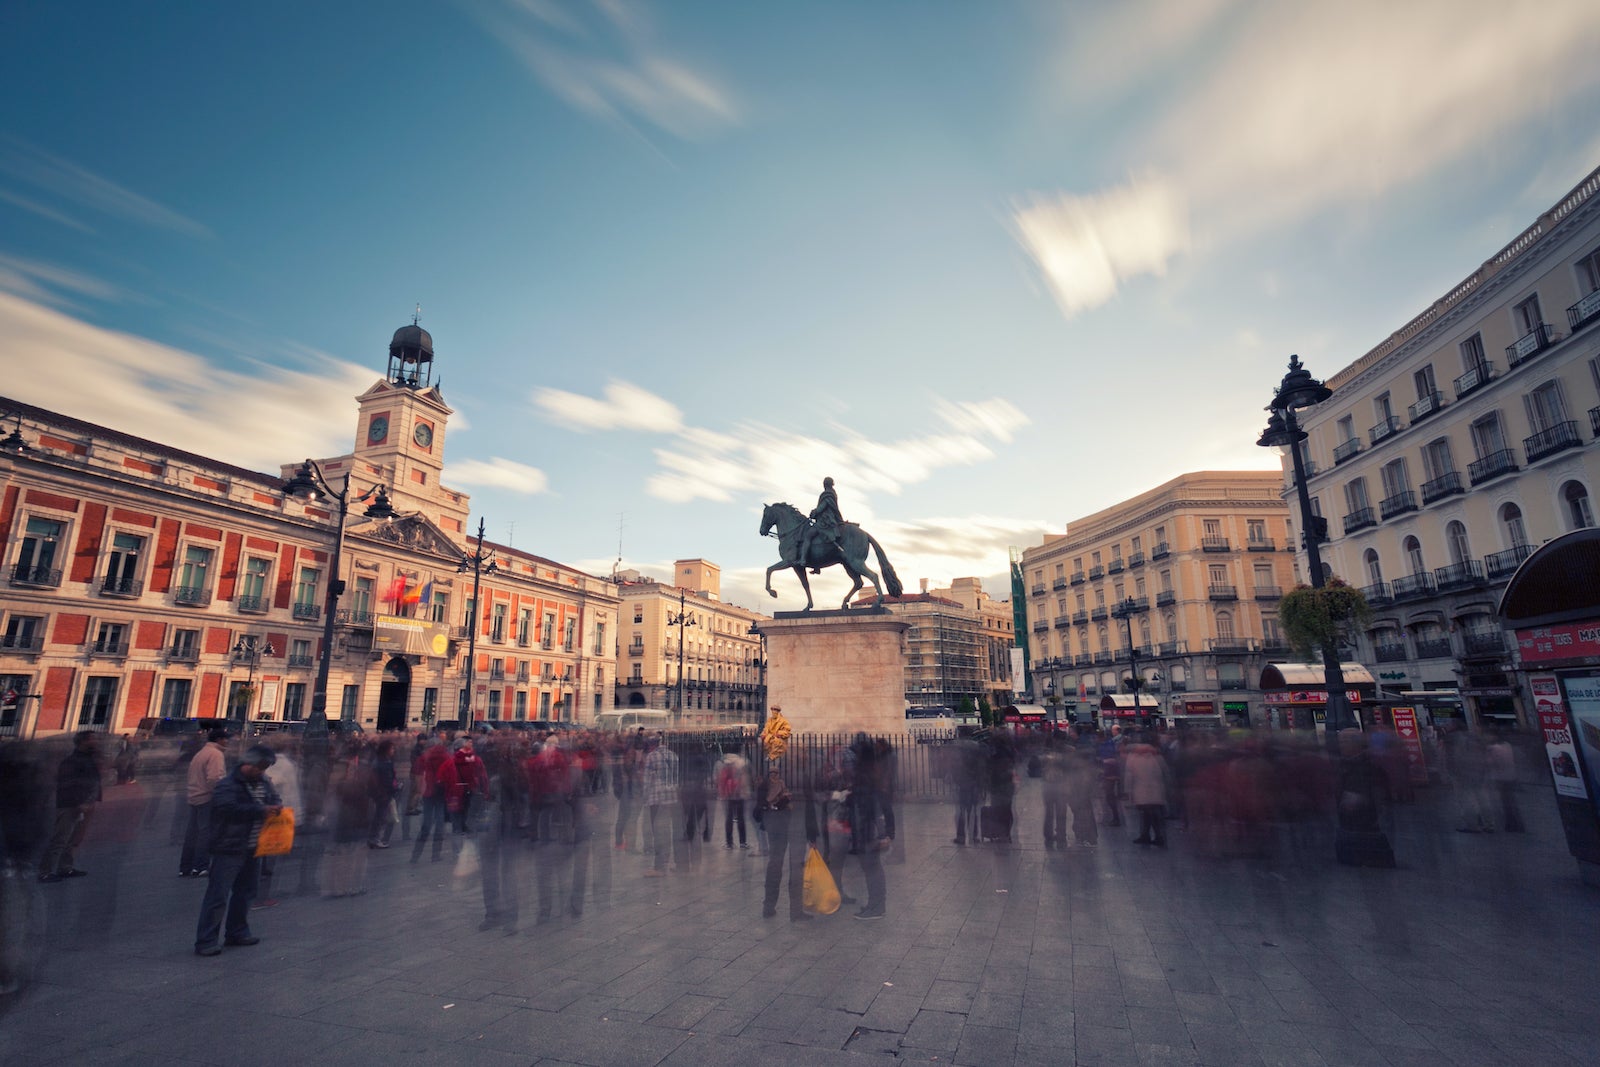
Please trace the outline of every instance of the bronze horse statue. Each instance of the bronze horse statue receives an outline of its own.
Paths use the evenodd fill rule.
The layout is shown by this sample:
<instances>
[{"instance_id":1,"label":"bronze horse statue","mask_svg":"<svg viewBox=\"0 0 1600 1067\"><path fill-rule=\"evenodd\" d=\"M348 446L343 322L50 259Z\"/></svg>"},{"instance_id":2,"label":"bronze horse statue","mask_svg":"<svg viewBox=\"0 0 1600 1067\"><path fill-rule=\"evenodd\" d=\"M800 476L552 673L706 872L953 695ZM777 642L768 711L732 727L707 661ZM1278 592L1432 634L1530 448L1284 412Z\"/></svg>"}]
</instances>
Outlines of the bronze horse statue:
<instances>
[{"instance_id":1,"label":"bronze horse statue","mask_svg":"<svg viewBox=\"0 0 1600 1067\"><path fill-rule=\"evenodd\" d=\"M785 502L765 504L759 533L766 537L775 527L780 546L781 560L766 569L766 590L773 598L778 595L771 585L772 572L785 568L793 569L807 595L806 611L812 610L813 602L806 569L842 565L854 584L840 607L848 609L852 598L863 586L863 578L871 582L881 604L883 595L900 596L904 588L879 543L855 523L842 523L835 529L836 543L819 536L812 539L804 560L798 558L804 535L812 523L799 509ZM867 565L868 549L875 551L882 578Z\"/></svg>"}]
</instances>

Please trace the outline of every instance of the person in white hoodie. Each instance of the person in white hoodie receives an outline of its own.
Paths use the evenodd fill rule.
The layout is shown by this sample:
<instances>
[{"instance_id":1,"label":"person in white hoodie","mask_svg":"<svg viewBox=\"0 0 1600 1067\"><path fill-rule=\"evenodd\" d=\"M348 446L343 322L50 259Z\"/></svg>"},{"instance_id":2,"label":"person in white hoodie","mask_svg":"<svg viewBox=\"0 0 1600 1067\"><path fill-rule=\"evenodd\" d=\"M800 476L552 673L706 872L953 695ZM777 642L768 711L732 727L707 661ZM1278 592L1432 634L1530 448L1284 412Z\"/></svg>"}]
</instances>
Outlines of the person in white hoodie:
<instances>
[{"instance_id":1,"label":"person in white hoodie","mask_svg":"<svg viewBox=\"0 0 1600 1067\"><path fill-rule=\"evenodd\" d=\"M276 755L276 762L266 770L265 776L279 796L283 807L293 812L298 823L303 812L299 768L292 757L294 745L292 741L286 739L273 745ZM263 857L259 881L259 896L252 904L252 910L275 906L278 902L271 894L271 884L277 861L288 857Z\"/></svg>"},{"instance_id":2,"label":"person in white hoodie","mask_svg":"<svg viewBox=\"0 0 1600 1067\"><path fill-rule=\"evenodd\" d=\"M179 864L179 877L199 877L207 872L209 865L210 807L214 787L227 773L225 751L228 733L221 727L210 730L206 743L189 762L186 781L186 794L188 806L188 818Z\"/></svg>"}]
</instances>

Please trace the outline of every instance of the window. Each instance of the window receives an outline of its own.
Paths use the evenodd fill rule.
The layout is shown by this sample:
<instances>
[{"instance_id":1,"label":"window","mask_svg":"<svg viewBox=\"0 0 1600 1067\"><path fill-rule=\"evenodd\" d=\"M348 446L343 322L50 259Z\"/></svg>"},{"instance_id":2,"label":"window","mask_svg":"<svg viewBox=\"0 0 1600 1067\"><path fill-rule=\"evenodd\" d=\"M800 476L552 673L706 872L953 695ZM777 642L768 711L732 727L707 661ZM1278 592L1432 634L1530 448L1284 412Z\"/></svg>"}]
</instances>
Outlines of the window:
<instances>
[{"instance_id":1,"label":"window","mask_svg":"<svg viewBox=\"0 0 1600 1067\"><path fill-rule=\"evenodd\" d=\"M1221 527L1220 520L1214 519L1202 519L1204 537L1216 537L1221 536Z\"/></svg>"},{"instance_id":2,"label":"window","mask_svg":"<svg viewBox=\"0 0 1600 1067\"><path fill-rule=\"evenodd\" d=\"M563 645L565 651L571 652L575 649L576 633L576 617L569 617L565 625Z\"/></svg>"},{"instance_id":3,"label":"window","mask_svg":"<svg viewBox=\"0 0 1600 1067\"><path fill-rule=\"evenodd\" d=\"M1429 480L1436 480L1454 472L1453 459L1449 439L1441 438L1429 443L1423 450L1425 472Z\"/></svg>"},{"instance_id":4,"label":"window","mask_svg":"<svg viewBox=\"0 0 1600 1067\"><path fill-rule=\"evenodd\" d=\"M1099 566L1102 562L1102 555L1100 551L1091 551L1091 566Z\"/></svg>"},{"instance_id":5,"label":"window","mask_svg":"<svg viewBox=\"0 0 1600 1067\"><path fill-rule=\"evenodd\" d=\"M1516 504L1508 503L1501 507L1499 514L1500 520L1508 546L1514 548L1527 546L1527 537L1520 508Z\"/></svg>"},{"instance_id":6,"label":"window","mask_svg":"<svg viewBox=\"0 0 1600 1067\"><path fill-rule=\"evenodd\" d=\"M609 654L605 641L606 624L603 622L596 624L595 631L595 636L593 648L593 653L597 655L604 655Z\"/></svg>"},{"instance_id":7,"label":"window","mask_svg":"<svg viewBox=\"0 0 1600 1067\"><path fill-rule=\"evenodd\" d=\"M41 518L29 518L21 544L13 577L15 581L38 584L59 585L59 571L56 566L58 551L65 528L64 522Z\"/></svg>"},{"instance_id":8,"label":"window","mask_svg":"<svg viewBox=\"0 0 1600 1067\"><path fill-rule=\"evenodd\" d=\"M140 576L140 559L145 541L143 537L127 533L116 533L113 537L111 550L107 563L104 588L107 592L128 594L137 593Z\"/></svg>"},{"instance_id":9,"label":"window","mask_svg":"<svg viewBox=\"0 0 1600 1067\"><path fill-rule=\"evenodd\" d=\"M1285 643L1278 619L1274 616L1263 616L1262 621L1263 636L1265 645L1272 648L1282 647Z\"/></svg>"},{"instance_id":10,"label":"window","mask_svg":"<svg viewBox=\"0 0 1600 1067\"><path fill-rule=\"evenodd\" d=\"M118 679L114 677L91 677L87 679L81 702L78 723L79 728L105 728L110 722L117 692Z\"/></svg>"},{"instance_id":11,"label":"window","mask_svg":"<svg viewBox=\"0 0 1600 1067\"><path fill-rule=\"evenodd\" d=\"M1232 640L1234 636L1233 618L1230 612L1224 611L1218 611L1215 616L1216 635L1221 640Z\"/></svg>"},{"instance_id":12,"label":"window","mask_svg":"<svg viewBox=\"0 0 1600 1067\"><path fill-rule=\"evenodd\" d=\"M541 629L541 646L546 649L553 648L555 621L556 617L554 612L546 612L543 617Z\"/></svg>"},{"instance_id":13,"label":"window","mask_svg":"<svg viewBox=\"0 0 1600 1067\"><path fill-rule=\"evenodd\" d=\"M1578 261L1575 266L1580 292L1586 295L1600 290L1600 248Z\"/></svg>"},{"instance_id":14,"label":"window","mask_svg":"<svg viewBox=\"0 0 1600 1067\"><path fill-rule=\"evenodd\" d=\"M316 568L303 567L299 569L294 595L294 604L301 608L313 607L316 603L316 594L320 573Z\"/></svg>"},{"instance_id":15,"label":"window","mask_svg":"<svg viewBox=\"0 0 1600 1067\"><path fill-rule=\"evenodd\" d=\"M1149 619L1146 615L1141 615L1139 621L1139 627L1140 645L1142 649L1148 649L1151 644L1151 631Z\"/></svg>"},{"instance_id":16,"label":"window","mask_svg":"<svg viewBox=\"0 0 1600 1067\"><path fill-rule=\"evenodd\" d=\"M435 591L432 596L431 601L432 621L438 623L446 623L449 619L449 593Z\"/></svg>"},{"instance_id":17,"label":"window","mask_svg":"<svg viewBox=\"0 0 1600 1067\"><path fill-rule=\"evenodd\" d=\"M1463 370L1469 373L1485 371L1487 364L1481 334L1476 333L1460 343L1458 347L1461 355Z\"/></svg>"},{"instance_id":18,"label":"window","mask_svg":"<svg viewBox=\"0 0 1600 1067\"><path fill-rule=\"evenodd\" d=\"M1414 372L1413 377L1418 402L1427 401L1438 392L1432 365L1428 364Z\"/></svg>"},{"instance_id":19,"label":"window","mask_svg":"<svg viewBox=\"0 0 1600 1067\"><path fill-rule=\"evenodd\" d=\"M346 722L355 722L358 716L360 697L360 685L346 685L342 689L339 719Z\"/></svg>"},{"instance_id":20,"label":"window","mask_svg":"<svg viewBox=\"0 0 1600 1067\"><path fill-rule=\"evenodd\" d=\"M1473 422L1471 426L1471 435L1477 457L1481 459L1506 450L1506 440L1498 411L1491 413Z\"/></svg>"},{"instance_id":21,"label":"window","mask_svg":"<svg viewBox=\"0 0 1600 1067\"><path fill-rule=\"evenodd\" d=\"M1135 586L1134 595L1142 599L1146 594L1146 580L1142 577L1135 579Z\"/></svg>"},{"instance_id":22,"label":"window","mask_svg":"<svg viewBox=\"0 0 1600 1067\"><path fill-rule=\"evenodd\" d=\"M506 630L508 615L508 605L501 603L492 604L490 626L490 640L496 643L502 643L506 638Z\"/></svg>"},{"instance_id":23,"label":"window","mask_svg":"<svg viewBox=\"0 0 1600 1067\"><path fill-rule=\"evenodd\" d=\"M173 629L170 647L170 659L186 661L193 661L197 659L199 654L199 637L200 631L196 629Z\"/></svg>"},{"instance_id":24,"label":"window","mask_svg":"<svg viewBox=\"0 0 1600 1067\"><path fill-rule=\"evenodd\" d=\"M1356 432L1354 424L1354 417L1349 414L1338 419L1336 423L1338 440L1342 444L1356 439Z\"/></svg>"},{"instance_id":25,"label":"window","mask_svg":"<svg viewBox=\"0 0 1600 1067\"><path fill-rule=\"evenodd\" d=\"M371 617L373 600L375 592L375 580L371 577L357 577L354 582L351 604L352 617L357 620L365 621Z\"/></svg>"},{"instance_id":26,"label":"window","mask_svg":"<svg viewBox=\"0 0 1600 1067\"><path fill-rule=\"evenodd\" d=\"M1517 335L1521 337L1534 332L1544 323L1538 295L1535 293L1513 307L1513 317Z\"/></svg>"},{"instance_id":27,"label":"window","mask_svg":"<svg viewBox=\"0 0 1600 1067\"><path fill-rule=\"evenodd\" d=\"M1595 524L1586 488L1580 482L1570 481L1562 486L1560 493L1569 529L1592 528Z\"/></svg>"},{"instance_id":28,"label":"window","mask_svg":"<svg viewBox=\"0 0 1600 1067\"><path fill-rule=\"evenodd\" d=\"M1247 520L1247 539L1252 544L1262 544L1267 541L1266 526L1265 520L1257 519Z\"/></svg>"},{"instance_id":29,"label":"window","mask_svg":"<svg viewBox=\"0 0 1600 1067\"><path fill-rule=\"evenodd\" d=\"M1112 561L1120 561L1122 557L1122 552L1120 544L1111 546L1111 557Z\"/></svg>"},{"instance_id":30,"label":"window","mask_svg":"<svg viewBox=\"0 0 1600 1067\"><path fill-rule=\"evenodd\" d=\"M1159 591L1164 592L1169 592L1173 591L1172 578L1172 573L1169 569L1165 569L1159 572Z\"/></svg>"},{"instance_id":31,"label":"window","mask_svg":"<svg viewBox=\"0 0 1600 1067\"><path fill-rule=\"evenodd\" d=\"M125 626L121 623L103 622L99 624L92 648L93 654L106 655L122 655L126 653Z\"/></svg>"},{"instance_id":32,"label":"window","mask_svg":"<svg viewBox=\"0 0 1600 1067\"><path fill-rule=\"evenodd\" d=\"M1386 424L1393 416L1391 393L1384 392L1374 398L1373 403L1375 416L1379 424Z\"/></svg>"},{"instance_id":33,"label":"window","mask_svg":"<svg viewBox=\"0 0 1600 1067\"><path fill-rule=\"evenodd\" d=\"M1409 478L1406 461L1402 458L1394 460L1383 467L1381 473L1385 498L1395 497L1410 490Z\"/></svg>"},{"instance_id":34,"label":"window","mask_svg":"<svg viewBox=\"0 0 1600 1067\"><path fill-rule=\"evenodd\" d=\"M239 592L241 606L248 607L254 606L266 608L266 589L271 570L271 560L251 557L247 558Z\"/></svg>"},{"instance_id":35,"label":"window","mask_svg":"<svg viewBox=\"0 0 1600 1067\"><path fill-rule=\"evenodd\" d=\"M424 722L431 722L435 715L437 709L438 689L433 687L424 688L423 701L421 711L421 715Z\"/></svg>"},{"instance_id":36,"label":"window","mask_svg":"<svg viewBox=\"0 0 1600 1067\"><path fill-rule=\"evenodd\" d=\"M634 616L633 621L636 626L642 624L644 614L642 605L635 605L634 610Z\"/></svg>"},{"instance_id":37,"label":"window","mask_svg":"<svg viewBox=\"0 0 1600 1067\"><path fill-rule=\"evenodd\" d=\"M32 681L31 676L20 674L0 674L0 695L5 699L0 699L0 736L15 736L19 731L22 706L24 702L19 698L29 691Z\"/></svg>"},{"instance_id":38,"label":"window","mask_svg":"<svg viewBox=\"0 0 1600 1067\"><path fill-rule=\"evenodd\" d=\"M1209 565L1208 572L1209 583L1214 586L1222 586L1228 584L1228 575L1226 565L1214 565Z\"/></svg>"},{"instance_id":39,"label":"window","mask_svg":"<svg viewBox=\"0 0 1600 1067\"><path fill-rule=\"evenodd\" d=\"M200 546L188 546L185 550L180 576L179 593L198 594L210 591L209 570L214 554L213 550Z\"/></svg>"},{"instance_id":40,"label":"window","mask_svg":"<svg viewBox=\"0 0 1600 1067\"><path fill-rule=\"evenodd\" d=\"M516 721L525 721L527 717L528 703L528 693L524 690L517 690L514 696L514 717Z\"/></svg>"},{"instance_id":41,"label":"window","mask_svg":"<svg viewBox=\"0 0 1600 1067\"><path fill-rule=\"evenodd\" d=\"M1131 539L1131 551L1134 555L1138 555L1142 550L1142 538L1138 535L1134 535Z\"/></svg>"},{"instance_id":42,"label":"window","mask_svg":"<svg viewBox=\"0 0 1600 1067\"><path fill-rule=\"evenodd\" d=\"M289 667L310 667L313 663L313 658L311 650L311 643L309 639L295 639L290 642L289 654L287 662Z\"/></svg>"},{"instance_id":43,"label":"window","mask_svg":"<svg viewBox=\"0 0 1600 1067\"><path fill-rule=\"evenodd\" d=\"M487 719L491 721L497 721L501 718L502 691L498 689L490 689L487 695L488 700L487 709Z\"/></svg>"},{"instance_id":44,"label":"window","mask_svg":"<svg viewBox=\"0 0 1600 1067\"><path fill-rule=\"evenodd\" d=\"M1413 536L1408 536L1403 543L1403 549L1410 568L1410 573L1414 576L1426 574L1426 568L1419 540Z\"/></svg>"},{"instance_id":45,"label":"window","mask_svg":"<svg viewBox=\"0 0 1600 1067\"><path fill-rule=\"evenodd\" d=\"M1176 617L1174 613L1169 613L1163 616L1163 632L1168 642L1176 642L1178 631L1176 621Z\"/></svg>"},{"instance_id":46,"label":"window","mask_svg":"<svg viewBox=\"0 0 1600 1067\"><path fill-rule=\"evenodd\" d=\"M1256 564L1253 569L1253 580L1255 588L1270 588L1274 586L1274 578L1271 564Z\"/></svg>"},{"instance_id":47,"label":"window","mask_svg":"<svg viewBox=\"0 0 1600 1067\"><path fill-rule=\"evenodd\" d=\"M519 611L516 635L519 645L526 647L533 641L533 614L532 609L524 608Z\"/></svg>"},{"instance_id":48,"label":"window","mask_svg":"<svg viewBox=\"0 0 1600 1067\"><path fill-rule=\"evenodd\" d=\"M1344 489L1348 514L1354 514L1369 507L1369 503L1364 478L1358 478L1346 483Z\"/></svg>"},{"instance_id":49,"label":"window","mask_svg":"<svg viewBox=\"0 0 1600 1067\"><path fill-rule=\"evenodd\" d=\"M551 694L548 692L541 692L539 700L539 716L540 720L548 720L550 717L551 703Z\"/></svg>"},{"instance_id":50,"label":"window","mask_svg":"<svg viewBox=\"0 0 1600 1067\"><path fill-rule=\"evenodd\" d=\"M4 637L0 639L0 647L21 650L36 650L42 646L43 617L12 614L8 619Z\"/></svg>"},{"instance_id":51,"label":"window","mask_svg":"<svg viewBox=\"0 0 1600 1067\"><path fill-rule=\"evenodd\" d=\"M1108 628L1102 624L1097 631L1100 652L1109 652L1110 648L1109 635Z\"/></svg>"},{"instance_id":52,"label":"window","mask_svg":"<svg viewBox=\"0 0 1600 1067\"><path fill-rule=\"evenodd\" d=\"M1528 420L1533 433L1537 434L1554 428L1567 421L1564 404L1559 381L1550 381L1539 386L1530 392L1525 398Z\"/></svg>"},{"instance_id":53,"label":"window","mask_svg":"<svg viewBox=\"0 0 1600 1067\"><path fill-rule=\"evenodd\" d=\"M163 684L160 713L163 717L186 718L189 714L192 683L189 678L167 678Z\"/></svg>"},{"instance_id":54,"label":"window","mask_svg":"<svg viewBox=\"0 0 1600 1067\"><path fill-rule=\"evenodd\" d=\"M300 682L290 682L285 685L284 690L283 719L287 721L298 721L303 719L305 714L305 707L306 683Z\"/></svg>"},{"instance_id":55,"label":"window","mask_svg":"<svg viewBox=\"0 0 1600 1067\"><path fill-rule=\"evenodd\" d=\"M1467 532L1465 527L1460 521L1451 521L1446 527L1446 540L1452 564L1461 564L1467 562L1471 557L1471 550Z\"/></svg>"},{"instance_id":56,"label":"window","mask_svg":"<svg viewBox=\"0 0 1600 1067\"><path fill-rule=\"evenodd\" d=\"M1383 582L1381 563L1378 553L1373 549L1368 548L1365 552L1363 558L1369 582L1375 585Z\"/></svg>"}]
</instances>

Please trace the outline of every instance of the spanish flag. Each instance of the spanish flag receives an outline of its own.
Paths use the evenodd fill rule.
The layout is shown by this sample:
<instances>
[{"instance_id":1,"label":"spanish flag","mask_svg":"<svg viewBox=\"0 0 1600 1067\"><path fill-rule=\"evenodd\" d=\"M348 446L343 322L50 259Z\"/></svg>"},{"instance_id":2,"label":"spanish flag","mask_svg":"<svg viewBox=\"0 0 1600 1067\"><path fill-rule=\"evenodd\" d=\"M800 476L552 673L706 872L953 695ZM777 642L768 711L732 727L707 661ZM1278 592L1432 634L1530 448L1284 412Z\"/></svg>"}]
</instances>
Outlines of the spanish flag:
<instances>
[{"instance_id":1,"label":"spanish flag","mask_svg":"<svg viewBox=\"0 0 1600 1067\"><path fill-rule=\"evenodd\" d=\"M385 594L381 599L385 603L391 603L397 608L405 602L406 590L406 580L404 576L398 576L393 581Z\"/></svg>"}]
</instances>

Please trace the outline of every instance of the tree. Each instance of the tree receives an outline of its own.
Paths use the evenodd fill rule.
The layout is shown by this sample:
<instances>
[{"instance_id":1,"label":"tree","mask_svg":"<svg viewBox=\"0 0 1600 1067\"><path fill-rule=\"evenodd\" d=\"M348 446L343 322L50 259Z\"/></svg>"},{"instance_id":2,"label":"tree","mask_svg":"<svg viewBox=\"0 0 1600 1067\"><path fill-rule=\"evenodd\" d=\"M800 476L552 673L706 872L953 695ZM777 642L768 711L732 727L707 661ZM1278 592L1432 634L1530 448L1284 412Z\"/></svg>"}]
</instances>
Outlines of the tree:
<instances>
[{"instance_id":1,"label":"tree","mask_svg":"<svg viewBox=\"0 0 1600 1067\"><path fill-rule=\"evenodd\" d=\"M979 699L977 710L981 725L987 727L992 725L994 717L992 706L986 695Z\"/></svg>"},{"instance_id":2,"label":"tree","mask_svg":"<svg viewBox=\"0 0 1600 1067\"><path fill-rule=\"evenodd\" d=\"M1320 658L1322 650L1336 652L1341 638L1353 624L1364 624L1371 619L1371 611L1361 591L1333 577L1321 588L1301 585L1284 595L1279 604L1279 618L1285 637L1294 653L1309 665Z\"/></svg>"}]
</instances>

